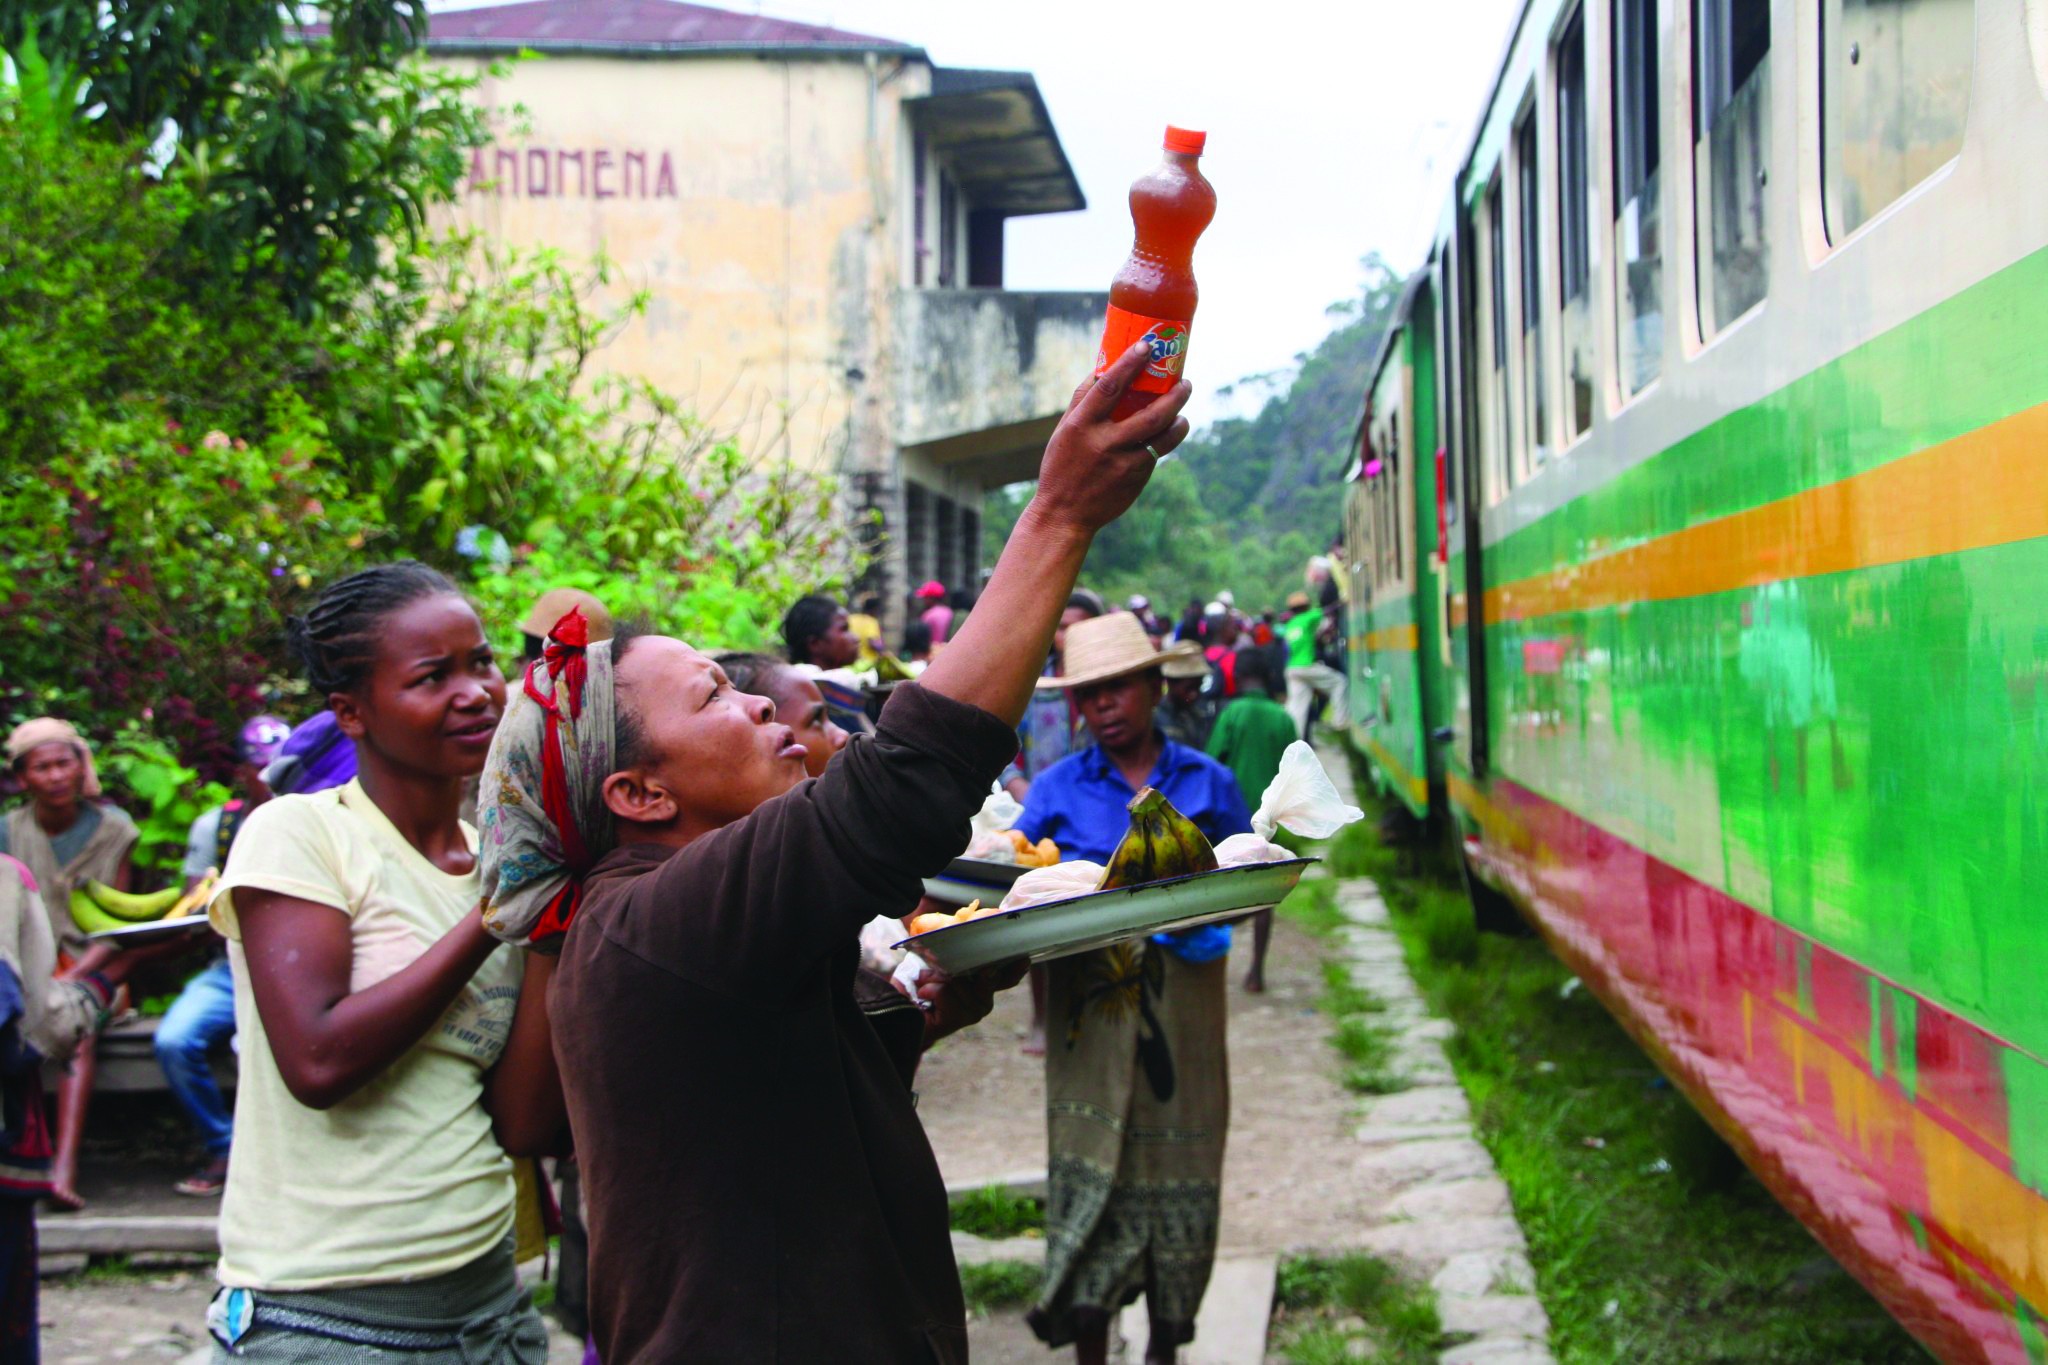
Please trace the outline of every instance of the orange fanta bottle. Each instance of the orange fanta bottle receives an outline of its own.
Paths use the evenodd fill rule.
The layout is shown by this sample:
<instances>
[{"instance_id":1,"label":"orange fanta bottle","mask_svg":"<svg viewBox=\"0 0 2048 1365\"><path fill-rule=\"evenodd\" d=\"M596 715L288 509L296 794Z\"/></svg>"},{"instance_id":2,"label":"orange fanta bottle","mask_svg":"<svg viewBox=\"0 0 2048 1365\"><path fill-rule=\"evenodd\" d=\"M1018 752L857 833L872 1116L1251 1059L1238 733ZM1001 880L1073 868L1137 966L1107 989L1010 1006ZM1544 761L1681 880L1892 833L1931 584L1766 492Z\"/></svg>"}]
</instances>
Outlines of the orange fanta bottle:
<instances>
[{"instance_id":1,"label":"orange fanta bottle","mask_svg":"<svg viewBox=\"0 0 2048 1365\"><path fill-rule=\"evenodd\" d=\"M1216 211L1216 194L1198 167L1207 134L1168 126L1161 164L1132 184L1129 201L1136 232L1133 251L1112 282L1096 373L1100 375L1113 359L1141 338L1150 346L1151 360L1115 408L1117 418L1135 412L1175 385L1182 375L1198 293L1192 266L1193 248Z\"/></svg>"}]
</instances>

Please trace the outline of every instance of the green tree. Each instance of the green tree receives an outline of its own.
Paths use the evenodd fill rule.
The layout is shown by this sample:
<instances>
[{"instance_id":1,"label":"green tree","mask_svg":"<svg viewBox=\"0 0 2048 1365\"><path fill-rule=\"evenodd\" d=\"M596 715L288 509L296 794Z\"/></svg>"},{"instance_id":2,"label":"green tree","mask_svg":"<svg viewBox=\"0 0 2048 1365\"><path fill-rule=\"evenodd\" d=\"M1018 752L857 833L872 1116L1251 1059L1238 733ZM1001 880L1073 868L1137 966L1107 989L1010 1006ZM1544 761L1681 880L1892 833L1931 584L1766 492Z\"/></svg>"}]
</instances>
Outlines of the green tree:
<instances>
[{"instance_id":1,"label":"green tree","mask_svg":"<svg viewBox=\"0 0 2048 1365\"><path fill-rule=\"evenodd\" d=\"M81 133L133 153L167 138L174 151L165 176L191 185L195 199L183 219L184 267L219 281L253 283L275 292L301 320L379 276L389 242L418 234L429 206L454 195L468 148L484 140L484 115L465 98L475 81L419 59L427 23L424 0L336 0L322 7L326 21L302 32L291 22L292 7L249 0L0 0L0 48L17 55L31 47L83 92L73 107Z\"/></svg>"}]
</instances>

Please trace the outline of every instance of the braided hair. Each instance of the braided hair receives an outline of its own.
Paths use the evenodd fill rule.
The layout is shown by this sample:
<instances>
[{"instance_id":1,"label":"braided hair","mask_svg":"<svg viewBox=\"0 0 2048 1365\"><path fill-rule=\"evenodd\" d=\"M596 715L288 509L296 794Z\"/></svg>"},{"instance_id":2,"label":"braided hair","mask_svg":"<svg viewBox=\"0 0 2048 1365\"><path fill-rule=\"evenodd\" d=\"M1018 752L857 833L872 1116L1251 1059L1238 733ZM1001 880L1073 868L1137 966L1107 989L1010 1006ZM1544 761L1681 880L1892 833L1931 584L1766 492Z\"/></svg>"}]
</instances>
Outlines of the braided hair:
<instances>
[{"instance_id":1,"label":"braided hair","mask_svg":"<svg viewBox=\"0 0 2048 1365\"><path fill-rule=\"evenodd\" d=\"M375 662L380 623L394 612L424 597L460 593L452 581L440 572L413 560L368 567L328 585L304 615L291 617L286 624L288 647L315 693L322 696L351 691L363 681Z\"/></svg>"},{"instance_id":2,"label":"braided hair","mask_svg":"<svg viewBox=\"0 0 2048 1365\"><path fill-rule=\"evenodd\" d=\"M801 664L811 662L811 643L830 631L834 619L841 609L839 603L830 597L811 595L798 600L788 611L782 622L782 633L789 662Z\"/></svg>"}]
</instances>

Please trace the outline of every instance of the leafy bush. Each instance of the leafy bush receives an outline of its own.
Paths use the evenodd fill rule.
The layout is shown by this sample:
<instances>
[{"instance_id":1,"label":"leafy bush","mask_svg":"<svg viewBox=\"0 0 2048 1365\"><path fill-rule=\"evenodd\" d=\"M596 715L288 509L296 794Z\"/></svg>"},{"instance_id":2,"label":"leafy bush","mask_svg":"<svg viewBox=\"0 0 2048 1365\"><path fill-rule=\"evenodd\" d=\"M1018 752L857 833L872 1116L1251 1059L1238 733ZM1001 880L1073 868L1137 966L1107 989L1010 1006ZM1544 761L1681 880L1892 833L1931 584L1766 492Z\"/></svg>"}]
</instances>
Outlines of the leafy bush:
<instances>
[{"instance_id":1,"label":"leafy bush","mask_svg":"<svg viewBox=\"0 0 2048 1365\"><path fill-rule=\"evenodd\" d=\"M272 412L272 434L254 443L217 430L194 436L156 408L137 407L74 420L68 447L43 468L0 468L0 594L14 620L0 708L17 715L48 711L66 715L102 741L140 719L208 776L221 777L231 768L234 724L292 688L283 677L282 621L308 588L350 563L378 536L374 517L323 464L319 424L296 402L282 399Z\"/></svg>"},{"instance_id":2,"label":"leafy bush","mask_svg":"<svg viewBox=\"0 0 2048 1365\"><path fill-rule=\"evenodd\" d=\"M191 824L204 812L227 801L234 793L219 783L199 781L197 771L180 763L171 747L137 722L124 728L112 744L102 748L95 757L104 776L129 798L123 807L139 826L140 838L132 858L140 887L177 882Z\"/></svg>"}]
</instances>

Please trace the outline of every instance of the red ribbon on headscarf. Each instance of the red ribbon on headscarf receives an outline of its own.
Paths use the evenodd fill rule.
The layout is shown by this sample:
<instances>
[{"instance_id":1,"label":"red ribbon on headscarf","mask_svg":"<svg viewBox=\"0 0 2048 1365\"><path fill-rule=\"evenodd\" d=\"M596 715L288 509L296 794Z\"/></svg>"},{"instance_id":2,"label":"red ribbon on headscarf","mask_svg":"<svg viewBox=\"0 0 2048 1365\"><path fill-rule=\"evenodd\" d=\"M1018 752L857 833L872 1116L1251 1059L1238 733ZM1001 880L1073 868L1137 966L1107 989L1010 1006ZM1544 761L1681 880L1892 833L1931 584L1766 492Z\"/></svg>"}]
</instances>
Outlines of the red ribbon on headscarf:
<instances>
[{"instance_id":1,"label":"red ribbon on headscarf","mask_svg":"<svg viewBox=\"0 0 2048 1365\"><path fill-rule=\"evenodd\" d=\"M578 608L573 608L550 629L541 659L527 666L523 680L524 693L541 707L545 716L541 793L543 809L561 838L568 880L544 910L533 929L529 940L536 942L565 933L580 906L589 861L585 841L571 811L560 729L563 722L558 696L566 695L570 723L580 718L587 675L588 624ZM545 694L536 682L543 668L552 687Z\"/></svg>"}]
</instances>

